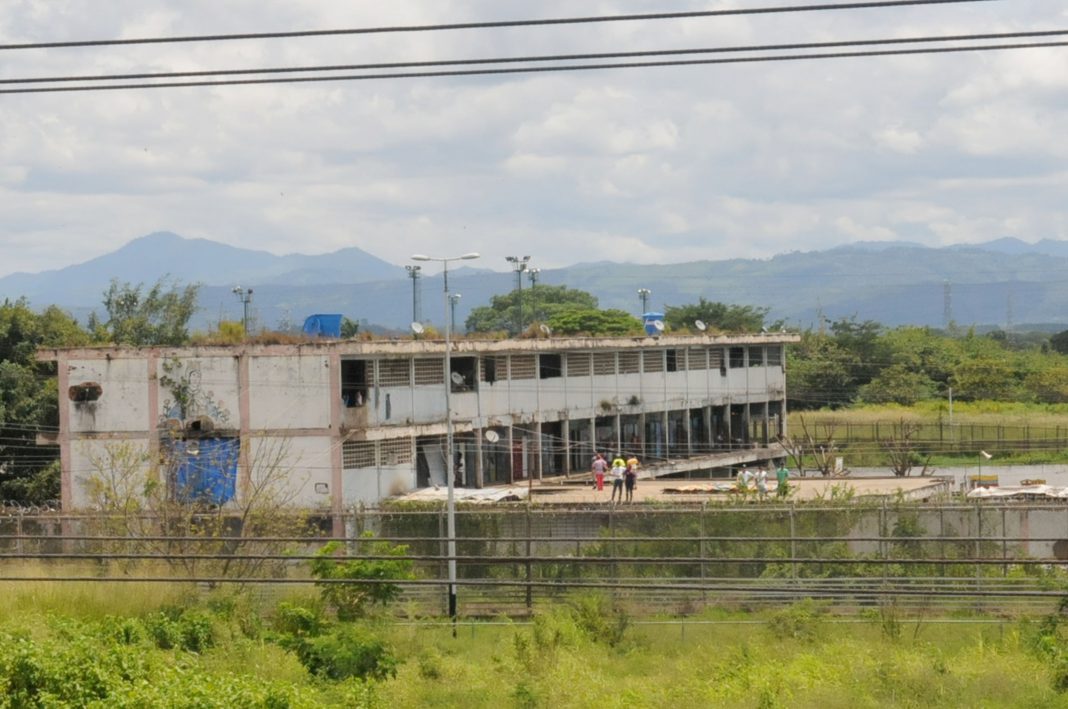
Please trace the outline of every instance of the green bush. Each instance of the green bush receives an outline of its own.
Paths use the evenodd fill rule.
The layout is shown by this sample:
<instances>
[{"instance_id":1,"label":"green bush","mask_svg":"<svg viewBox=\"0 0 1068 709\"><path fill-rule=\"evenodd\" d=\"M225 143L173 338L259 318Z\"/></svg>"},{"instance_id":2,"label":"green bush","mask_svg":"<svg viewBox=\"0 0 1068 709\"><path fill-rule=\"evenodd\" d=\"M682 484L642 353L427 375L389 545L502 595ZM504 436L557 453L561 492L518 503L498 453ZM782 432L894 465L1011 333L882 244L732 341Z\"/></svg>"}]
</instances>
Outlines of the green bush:
<instances>
[{"instance_id":1,"label":"green bush","mask_svg":"<svg viewBox=\"0 0 1068 709\"><path fill-rule=\"evenodd\" d=\"M339 680L352 677L383 680L395 676L398 660L384 641L374 635L367 629L357 625L345 624L336 627L328 633L314 637L300 639L296 644L297 656L311 674L334 680Z\"/></svg>"},{"instance_id":2,"label":"green bush","mask_svg":"<svg viewBox=\"0 0 1068 709\"><path fill-rule=\"evenodd\" d=\"M314 577L328 583L317 583L324 601L335 609L339 620L351 620L366 616L369 607L378 604L383 606L396 599L401 590L400 586L389 581L413 578L411 560L404 558L409 552L406 546L379 542L371 543L367 554L373 556L393 556L397 559L367 559L355 558L347 560L337 557L342 545L338 542L328 542L311 562L311 572ZM347 579L356 583L343 583Z\"/></svg>"}]
</instances>

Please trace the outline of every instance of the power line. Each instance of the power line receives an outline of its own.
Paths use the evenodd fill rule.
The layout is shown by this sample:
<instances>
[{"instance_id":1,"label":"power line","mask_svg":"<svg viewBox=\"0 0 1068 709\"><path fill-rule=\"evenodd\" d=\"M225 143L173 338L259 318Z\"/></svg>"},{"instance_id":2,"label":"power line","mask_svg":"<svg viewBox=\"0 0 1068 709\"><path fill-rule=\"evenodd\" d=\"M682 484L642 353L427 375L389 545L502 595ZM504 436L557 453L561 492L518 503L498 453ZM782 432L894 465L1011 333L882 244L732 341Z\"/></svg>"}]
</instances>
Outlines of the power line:
<instances>
[{"instance_id":1,"label":"power line","mask_svg":"<svg viewBox=\"0 0 1068 709\"><path fill-rule=\"evenodd\" d=\"M998 0L869 0L856 2L820 3L794 6L772 6L715 10L556 18L439 24L293 31L159 37L106 40L79 40L55 42L21 43L0 45L0 50L44 49L225 41L400 33L543 26L699 18L864 9L874 9L910 6L957 4L980 2L992 2Z\"/></svg>"},{"instance_id":2,"label":"power line","mask_svg":"<svg viewBox=\"0 0 1068 709\"><path fill-rule=\"evenodd\" d=\"M916 55L1063 47L1068 46L1068 41L1017 43L956 47L930 47L907 49L736 57L727 58L569 65L438 71L398 72L354 75L283 77L264 79L233 79L210 81L144 83L0 89L0 94L65 93L74 92L249 85L282 84L399 79L485 76L517 74L554 73L595 70L673 67L730 64L781 62L820 59L834 59Z\"/></svg>"},{"instance_id":3,"label":"power line","mask_svg":"<svg viewBox=\"0 0 1068 709\"><path fill-rule=\"evenodd\" d=\"M232 69L169 72L11 78L0 79L0 84L50 83L86 81L106 81L187 78L198 77L371 70L541 62L577 61L700 54L718 54L822 49L852 47L932 43L939 42L966 42L1063 36L1068 34L1068 30L1039 31L933 36L803 43L750 45L704 48L523 56L401 62Z\"/></svg>"}]
</instances>

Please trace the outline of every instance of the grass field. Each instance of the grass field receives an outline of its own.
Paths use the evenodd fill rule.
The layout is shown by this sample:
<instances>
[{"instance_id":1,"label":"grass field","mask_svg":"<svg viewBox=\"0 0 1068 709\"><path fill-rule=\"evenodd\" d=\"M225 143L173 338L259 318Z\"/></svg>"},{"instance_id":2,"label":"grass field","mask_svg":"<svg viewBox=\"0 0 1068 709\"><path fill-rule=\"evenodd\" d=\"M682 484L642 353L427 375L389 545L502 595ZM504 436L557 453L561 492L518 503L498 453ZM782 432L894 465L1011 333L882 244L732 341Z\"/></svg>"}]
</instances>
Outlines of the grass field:
<instances>
[{"instance_id":1,"label":"grass field","mask_svg":"<svg viewBox=\"0 0 1068 709\"><path fill-rule=\"evenodd\" d=\"M457 635L441 620L379 616L344 624L327 615L313 589L265 602L248 595L218 595L193 601L191 590L175 587L108 586L90 583L35 583L6 585L0 599L0 706L5 707L371 707L844 707L1068 707L1066 644L1056 619L956 618L949 622L901 617L889 606L858 619L833 618L819 604L803 603L771 612L711 611L685 620L644 617L638 608L623 612L602 596L576 596L569 602L539 609L532 622L514 623L505 619L460 624Z\"/></svg>"},{"instance_id":2,"label":"grass field","mask_svg":"<svg viewBox=\"0 0 1068 709\"><path fill-rule=\"evenodd\" d=\"M887 457L882 442L900 434L902 422L914 428L913 437L917 460L924 460L929 454L931 464L937 466L974 465L979 449L995 454L1002 465L1068 462L1068 405L1050 405L992 402L957 402L951 418L946 401L930 401L910 407L888 406L860 406L837 410L791 412L787 421L791 434L797 436L807 429L819 441L834 439L847 459L847 467L884 466Z\"/></svg>"}]
</instances>

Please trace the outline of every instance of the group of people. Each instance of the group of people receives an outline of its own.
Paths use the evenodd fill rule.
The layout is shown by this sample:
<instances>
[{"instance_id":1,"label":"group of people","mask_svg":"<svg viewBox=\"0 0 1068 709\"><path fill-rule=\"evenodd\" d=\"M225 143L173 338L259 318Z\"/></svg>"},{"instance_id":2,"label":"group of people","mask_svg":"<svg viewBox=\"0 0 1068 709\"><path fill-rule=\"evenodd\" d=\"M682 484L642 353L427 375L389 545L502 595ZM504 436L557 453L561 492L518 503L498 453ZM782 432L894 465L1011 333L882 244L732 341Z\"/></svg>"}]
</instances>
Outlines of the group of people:
<instances>
[{"instance_id":1,"label":"group of people","mask_svg":"<svg viewBox=\"0 0 1068 709\"><path fill-rule=\"evenodd\" d=\"M765 499L768 494L768 471L762 467L754 471L744 466L742 470L737 476L737 489L741 492L746 493L755 487L760 498ZM776 490L777 497L784 498L788 495L789 489L788 479L790 474L784 463L780 463L775 472L777 485Z\"/></svg>"},{"instance_id":2,"label":"group of people","mask_svg":"<svg viewBox=\"0 0 1068 709\"><path fill-rule=\"evenodd\" d=\"M612 490L610 502L624 501L624 489L626 494L625 501L632 502L639 466L639 460L633 455L625 460L622 455L615 457L610 464L605 456L600 453L596 453L591 464L591 470L594 476L596 491L603 491L606 475L610 478L612 485Z\"/></svg>"}]
</instances>

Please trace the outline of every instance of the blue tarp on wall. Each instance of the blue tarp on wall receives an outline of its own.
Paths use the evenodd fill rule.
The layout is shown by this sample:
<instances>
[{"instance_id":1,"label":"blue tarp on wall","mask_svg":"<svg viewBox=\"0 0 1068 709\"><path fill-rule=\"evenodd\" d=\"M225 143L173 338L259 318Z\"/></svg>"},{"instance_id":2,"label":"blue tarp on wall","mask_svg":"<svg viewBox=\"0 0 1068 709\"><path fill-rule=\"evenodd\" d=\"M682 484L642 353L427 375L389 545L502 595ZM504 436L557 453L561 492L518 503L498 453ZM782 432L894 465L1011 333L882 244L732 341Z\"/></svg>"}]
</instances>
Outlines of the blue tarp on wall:
<instances>
[{"instance_id":1,"label":"blue tarp on wall","mask_svg":"<svg viewBox=\"0 0 1068 709\"><path fill-rule=\"evenodd\" d=\"M240 445L238 439L199 439L173 442L173 452L179 464L175 480L175 494L179 501L221 505L233 499L235 494Z\"/></svg>"},{"instance_id":2,"label":"blue tarp on wall","mask_svg":"<svg viewBox=\"0 0 1068 709\"><path fill-rule=\"evenodd\" d=\"M303 332L308 335L313 336L340 338L342 314L314 314L307 317L303 326Z\"/></svg>"}]
</instances>

